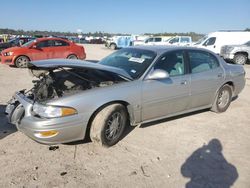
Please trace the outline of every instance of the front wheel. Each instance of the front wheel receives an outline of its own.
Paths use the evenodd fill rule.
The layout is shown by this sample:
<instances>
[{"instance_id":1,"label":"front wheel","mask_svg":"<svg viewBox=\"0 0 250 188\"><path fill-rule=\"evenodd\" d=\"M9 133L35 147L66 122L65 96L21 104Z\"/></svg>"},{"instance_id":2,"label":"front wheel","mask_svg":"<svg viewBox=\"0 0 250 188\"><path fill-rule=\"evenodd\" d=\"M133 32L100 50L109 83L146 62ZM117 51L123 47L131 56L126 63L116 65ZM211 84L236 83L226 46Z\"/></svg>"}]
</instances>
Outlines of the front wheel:
<instances>
[{"instance_id":1,"label":"front wheel","mask_svg":"<svg viewBox=\"0 0 250 188\"><path fill-rule=\"evenodd\" d=\"M126 110L124 106L120 104L112 104L104 108L95 116L90 129L90 137L92 141L101 145L108 147L114 145L121 139L122 135L127 123L128 119L128 115Z\"/></svg>"},{"instance_id":2,"label":"front wheel","mask_svg":"<svg viewBox=\"0 0 250 188\"><path fill-rule=\"evenodd\" d=\"M247 61L247 56L243 54L236 54L233 59L233 62L236 64L244 65Z\"/></svg>"},{"instance_id":3,"label":"front wheel","mask_svg":"<svg viewBox=\"0 0 250 188\"><path fill-rule=\"evenodd\" d=\"M232 98L232 90L230 86L229 85L225 85L218 91L220 92L218 92L213 105L211 109L211 111L217 112L218 113L225 112L228 108L231 102Z\"/></svg>"},{"instance_id":4,"label":"front wheel","mask_svg":"<svg viewBox=\"0 0 250 188\"><path fill-rule=\"evenodd\" d=\"M111 44L110 47L113 51L114 50L117 48L116 44Z\"/></svg>"},{"instance_id":5,"label":"front wheel","mask_svg":"<svg viewBox=\"0 0 250 188\"><path fill-rule=\"evenodd\" d=\"M19 68L26 68L29 61L30 61L28 57L24 56L20 56L16 58L15 62L15 66Z\"/></svg>"}]
</instances>

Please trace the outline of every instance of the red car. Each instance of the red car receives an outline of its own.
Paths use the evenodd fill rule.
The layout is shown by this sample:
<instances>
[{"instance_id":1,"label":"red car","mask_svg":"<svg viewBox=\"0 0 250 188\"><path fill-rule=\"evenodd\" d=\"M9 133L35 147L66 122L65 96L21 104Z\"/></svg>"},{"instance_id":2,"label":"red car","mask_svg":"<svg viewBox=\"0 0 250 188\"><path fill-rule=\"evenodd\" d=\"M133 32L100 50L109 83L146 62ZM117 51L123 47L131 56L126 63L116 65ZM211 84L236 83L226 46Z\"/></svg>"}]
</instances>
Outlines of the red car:
<instances>
[{"instance_id":1,"label":"red car","mask_svg":"<svg viewBox=\"0 0 250 188\"><path fill-rule=\"evenodd\" d=\"M29 61L40 60L57 58L80 59L84 59L86 58L86 54L84 49L83 46L80 46L71 41L59 38L40 38L29 42L25 44L20 47L13 47L2 51L0 55L0 62L4 64L14 65L17 67L27 67L27 64Z\"/></svg>"}]
</instances>

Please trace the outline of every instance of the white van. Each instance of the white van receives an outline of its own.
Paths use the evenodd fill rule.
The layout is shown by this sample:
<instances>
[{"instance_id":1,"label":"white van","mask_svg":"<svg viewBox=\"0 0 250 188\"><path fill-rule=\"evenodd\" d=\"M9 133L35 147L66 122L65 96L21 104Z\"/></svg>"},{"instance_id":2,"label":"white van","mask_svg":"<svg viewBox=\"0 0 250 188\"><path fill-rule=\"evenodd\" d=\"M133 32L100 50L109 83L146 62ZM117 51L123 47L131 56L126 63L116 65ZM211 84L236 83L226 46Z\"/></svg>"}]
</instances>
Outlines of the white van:
<instances>
[{"instance_id":1,"label":"white van","mask_svg":"<svg viewBox=\"0 0 250 188\"><path fill-rule=\"evenodd\" d=\"M246 31L216 31L218 32L213 32L204 37L196 43L193 45L197 47L205 48L214 52L218 54L220 54L221 48L222 46L227 45L235 45L242 44L250 40L250 32Z\"/></svg>"}]
</instances>

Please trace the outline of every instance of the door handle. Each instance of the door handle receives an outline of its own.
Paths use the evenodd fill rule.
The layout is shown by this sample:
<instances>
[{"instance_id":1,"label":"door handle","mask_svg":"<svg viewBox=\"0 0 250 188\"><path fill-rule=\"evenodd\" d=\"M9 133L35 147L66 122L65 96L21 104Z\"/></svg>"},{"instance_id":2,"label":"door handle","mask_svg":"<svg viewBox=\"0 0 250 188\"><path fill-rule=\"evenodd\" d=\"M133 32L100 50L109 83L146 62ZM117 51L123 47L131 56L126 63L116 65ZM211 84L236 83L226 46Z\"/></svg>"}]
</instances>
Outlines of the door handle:
<instances>
[{"instance_id":1,"label":"door handle","mask_svg":"<svg viewBox=\"0 0 250 188\"><path fill-rule=\"evenodd\" d=\"M182 85L186 85L187 83L187 81L186 80L182 80L180 84Z\"/></svg>"}]
</instances>

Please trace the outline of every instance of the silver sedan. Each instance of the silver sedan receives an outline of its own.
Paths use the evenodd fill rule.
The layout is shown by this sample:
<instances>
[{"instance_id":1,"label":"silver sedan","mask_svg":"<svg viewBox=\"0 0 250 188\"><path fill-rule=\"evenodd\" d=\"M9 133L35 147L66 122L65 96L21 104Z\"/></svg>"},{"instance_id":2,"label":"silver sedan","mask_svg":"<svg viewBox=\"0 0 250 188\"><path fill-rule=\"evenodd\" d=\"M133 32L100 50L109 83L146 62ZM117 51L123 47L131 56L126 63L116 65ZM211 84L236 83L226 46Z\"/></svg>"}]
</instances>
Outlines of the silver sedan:
<instances>
[{"instance_id":1,"label":"silver sedan","mask_svg":"<svg viewBox=\"0 0 250 188\"><path fill-rule=\"evenodd\" d=\"M187 47L140 46L123 49L117 51L97 63L93 63L85 61L59 59L31 62L28 67L30 72L35 76L33 88L17 92L7 104L6 113L10 122L16 125L19 130L36 141L45 144L53 144L70 142L84 139L88 133L92 141L105 146L112 146L120 140L126 125L135 126L147 122L203 109L210 109L215 112L223 112L227 110L233 97L237 96L243 89L245 84L245 72L243 66L229 64L212 52L202 49Z\"/></svg>"}]
</instances>

